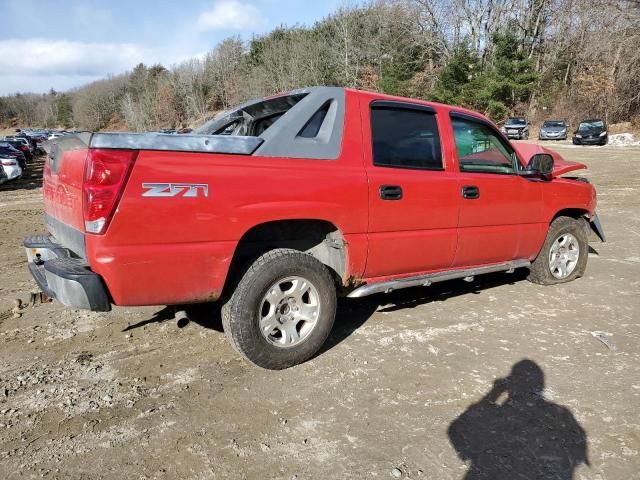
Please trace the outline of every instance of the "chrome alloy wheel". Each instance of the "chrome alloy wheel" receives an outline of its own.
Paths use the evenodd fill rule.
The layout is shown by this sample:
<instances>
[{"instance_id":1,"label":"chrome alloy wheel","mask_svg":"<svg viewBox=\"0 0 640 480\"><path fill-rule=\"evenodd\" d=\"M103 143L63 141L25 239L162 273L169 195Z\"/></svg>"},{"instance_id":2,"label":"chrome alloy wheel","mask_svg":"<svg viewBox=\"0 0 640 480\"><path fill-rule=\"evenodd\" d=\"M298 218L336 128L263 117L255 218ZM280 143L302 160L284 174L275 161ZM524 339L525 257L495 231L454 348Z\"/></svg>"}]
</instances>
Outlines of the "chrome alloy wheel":
<instances>
[{"instance_id":1,"label":"chrome alloy wheel","mask_svg":"<svg viewBox=\"0 0 640 480\"><path fill-rule=\"evenodd\" d=\"M580 251L578 240L571 233L563 233L552 243L549 253L549 267L553 276L558 279L565 279L573 272L578 262Z\"/></svg>"},{"instance_id":2,"label":"chrome alloy wheel","mask_svg":"<svg viewBox=\"0 0 640 480\"><path fill-rule=\"evenodd\" d=\"M268 289L261 302L258 317L260 330L267 341L278 347L289 347L297 345L306 340L316 325L320 316L320 299L317 288L307 279L297 276L290 276L277 281Z\"/></svg>"}]
</instances>

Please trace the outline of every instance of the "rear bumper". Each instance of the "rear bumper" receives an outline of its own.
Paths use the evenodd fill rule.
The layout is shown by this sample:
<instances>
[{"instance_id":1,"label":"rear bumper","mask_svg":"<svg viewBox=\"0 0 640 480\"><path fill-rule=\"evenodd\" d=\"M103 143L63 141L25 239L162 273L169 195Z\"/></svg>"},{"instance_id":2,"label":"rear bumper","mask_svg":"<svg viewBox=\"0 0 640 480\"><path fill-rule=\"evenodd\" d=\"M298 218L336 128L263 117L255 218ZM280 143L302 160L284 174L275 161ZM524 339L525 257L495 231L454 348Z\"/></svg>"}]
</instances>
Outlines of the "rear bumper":
<instances>
[{"instance_id":1,"label":"rear bumper","mask_svg":"<svg viewBox=\"0 0 640 480\"><path fill-rule=\"evenodd\" d=\"M6 166L0 167L1 168L3 168L6 174L7 178L7 180L13 180L18 178L21 177L23 172L21 167L18 165L14 165L16 166Z\"/></svg>"},{"instance_id":2,"label":"rear bumper","mask_svg":"<svg viewBox=\"0 0 640 480\"><path fill-rule=\"evenodd\" d=\"M24 243L28 261L28 267L34 279L43 292L67 306L74 308L96 311L111 311L111 304L108 293L100 276L92 272L84 260L74 257L72 252L56 243L49 237L45 235L37 235L25 238Z\"/></svg>"}]
</instances>

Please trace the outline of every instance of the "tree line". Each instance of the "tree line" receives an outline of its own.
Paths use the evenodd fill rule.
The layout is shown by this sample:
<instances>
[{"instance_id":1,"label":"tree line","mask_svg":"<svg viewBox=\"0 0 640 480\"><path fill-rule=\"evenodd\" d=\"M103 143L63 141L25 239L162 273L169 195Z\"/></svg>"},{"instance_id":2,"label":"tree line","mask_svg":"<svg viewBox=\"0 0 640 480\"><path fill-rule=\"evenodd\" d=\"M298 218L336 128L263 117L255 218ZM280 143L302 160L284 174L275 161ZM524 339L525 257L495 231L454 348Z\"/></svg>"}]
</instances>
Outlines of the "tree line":
<instances>
[{"instance_id":1,"label":"tree line","mask_svg":"<svg viewBox=\"0 0 640 480\"><path fill-rule=\"evenodd\" d=\"M221 41L203 58L172 66L138 64L132 71L100 80L67 92L54 92L40 95L23 93L0 97L0 125L58 127L94 130L107 129L151 130L192 125L211 117L213 113L249 99L310 85L339 85L460 105L485 113L497 121L514 114L532 118L557 117L574 121L586 117L603 117L610 122L629 121L640 122L640 2L628 0L379 0L342 7L312 26L282 26L246 42L235 36Z\"/></svg>"}]
</instances>

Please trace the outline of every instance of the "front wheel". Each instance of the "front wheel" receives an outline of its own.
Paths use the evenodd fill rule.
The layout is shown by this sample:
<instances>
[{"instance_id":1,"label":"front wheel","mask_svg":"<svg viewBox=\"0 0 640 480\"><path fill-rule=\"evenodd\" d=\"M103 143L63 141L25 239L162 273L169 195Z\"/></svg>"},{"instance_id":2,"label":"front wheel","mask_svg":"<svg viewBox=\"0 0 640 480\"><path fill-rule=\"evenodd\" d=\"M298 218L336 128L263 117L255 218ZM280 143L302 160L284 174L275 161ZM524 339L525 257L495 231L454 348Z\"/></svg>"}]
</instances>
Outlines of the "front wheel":
<instances>
[{"instance_id":1,"label":"front wheel","mask_svg":"<svg viewBox=\"0 0 640 480\"><path fill-rule=\"evenodd\" d=\"M230 299L222 306L222 320L225 334L237 351L255 365L268 369L283 369L306 361L319 351L328 337L334 322L337 304L335 283L326 266L308 254L290 249L275 249L264 254L254 261L242 277Z\"/></svg>"},{"instance_id":2,"label":"front wheel","mask_svg":"<svg viewBox=\"0 0 640 480\"><path fill-rule=\"evenodd\" d=\"M550 225L543 247L531 266L528 278L531 282L543 285L551 285L568 282L580 277L585 273L588 256L588 239L583 220L566 217L558 217Z\"/></svg>"}]
</instances>

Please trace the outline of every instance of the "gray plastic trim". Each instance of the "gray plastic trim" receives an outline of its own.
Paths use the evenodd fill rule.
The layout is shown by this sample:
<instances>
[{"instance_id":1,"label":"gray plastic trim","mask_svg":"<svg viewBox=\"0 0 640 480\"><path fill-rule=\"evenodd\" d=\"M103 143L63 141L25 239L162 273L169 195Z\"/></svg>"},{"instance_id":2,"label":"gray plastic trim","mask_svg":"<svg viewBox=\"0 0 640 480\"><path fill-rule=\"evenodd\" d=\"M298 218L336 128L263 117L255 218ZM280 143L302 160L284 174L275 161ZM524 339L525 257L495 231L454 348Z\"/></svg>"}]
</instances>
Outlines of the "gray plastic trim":
<instances>
[{"instance_id":1,"label":"gray plastic trim","mask_svg":"<svg viewBox=\"0 0 640 480\"><path fill-rule=\"evenodd\" d=\"M91 310L91 303L83 286L77 281L62 278L46 270L45 271L45 276L48 287L51 291L55 292L55 298L64 305L69 307L81 309Z\"/></svg>"},{"instance_id":2,"label":"gray plastic trim","mask_svg":"<svg viewBox=\"0 0 640 480\"><path fill-rule=\"evenodd\" d=\"M209 153L250 155L265 141L259 137L239 136L201 135L179 134L145 133L94 133L91 139L90 148L147 150L166 151L183 151Z\"/></svg>"},{"instance_id":3,"label":"gray plastic trim","mask_svg":"<svg viewBox=\"0 0 640 480\"><path fill-rule=\"evenodd\" d=\"M345 108L345 89L338 87L315 87L290 93L309 92L306 96L290 109L273 125L259 136L265 141L255 152L256 156L335 160L340 156L344 128ZM298 137L299 132L314 114L328 102L330 106L317 136L313 138Z\"/></svg>"},{"instance_id":4,"label":"gray plastic trim","mask_svg":"<svg viewBox=\"0 0 640 480\"><path fill-rule=\"evenodd\" d=\"M65 151L87 149L92 134L83 132L78 134L69 135L46 141L42 145L45 151L50 156L49 165L52 173L56 174L59 168L61 159Z\"/></svg>"},{"instance_id":5,"label":"gray plastic trim","mask_svg":"<svg viewBox=\"0 0 640 480\"><path fill-rule=\"evenodd\" d=\"M518 259L513 261L487 266L470 268L466 269L446 271L411 277L407 277L389 281L366 284L357 288L346 296L350 298L358 298L379 293L389 293L395 290L420 286L429 286L434 283L484 274L503 271L512 272L518 268L527 268L531 265L528 259Z\"/></svg>"},{"instance_id":6,"label":"gray plastic trim","mask_svg":"<svg viewBox=\"0 0 640 480\"><path fill-rule=\"evenodd\" d=\"M55 239L58 244L69 249L76 255L86 260L85 234L84 233L58 220L50 215L45 214L45 221L48 230Z\"/></svg>"}]
</instances>

